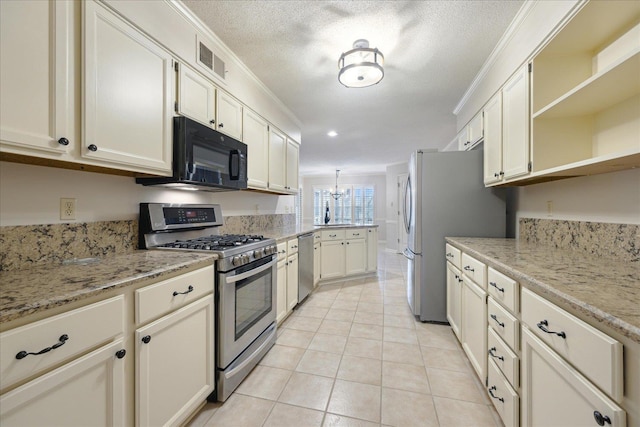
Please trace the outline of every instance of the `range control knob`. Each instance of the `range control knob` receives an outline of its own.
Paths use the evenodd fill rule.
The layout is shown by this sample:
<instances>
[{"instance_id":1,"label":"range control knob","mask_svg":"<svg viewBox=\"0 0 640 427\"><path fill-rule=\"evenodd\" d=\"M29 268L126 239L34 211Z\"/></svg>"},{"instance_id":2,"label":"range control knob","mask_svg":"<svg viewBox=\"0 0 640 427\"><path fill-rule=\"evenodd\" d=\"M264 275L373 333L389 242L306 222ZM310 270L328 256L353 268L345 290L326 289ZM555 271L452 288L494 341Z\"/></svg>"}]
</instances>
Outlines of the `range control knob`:
<instances>
[{"instance_id":1,"label":"range control knob","mask_svg":"<svg viewBox=\"0 0 640 427\"><path fill-rule=\"evenodd\" d=\"M268 247L269 253L270 254L272 254L276 253L277 249L278 248L274 245L272 245Z\"/></svg>"},{"instance_id":2,"label":"range control knob","mask_svg":"<svg viewBox=\"0 0 640 427\"><path fill-rule=\"evenodd\" d=\"M246 254L243 254L242 257L242 263L244 264L249 263L250 259L250 256Z\"/></svg>"},{"instance_id":3,"label":"range control knob","mask_svg":"<svg viewBox=\"0 0 640 427\"><path fill-rule=\"evenodd\" d=\"M265 256L266 255L266 251L264 248L262 249L255 250L253 254L255 258L260 258Z\"/></svg>"},{"instance_id":4,"label":"range control knob","mask_svg":"<svg viewBox=\"0 0 640 427\"><path fill-rule=\"evenodd\" d=\"M232 258L232 262L233 266L238 266L242 265L243 261L241 256L235 256Z\"/></svg>"}]
</instances>

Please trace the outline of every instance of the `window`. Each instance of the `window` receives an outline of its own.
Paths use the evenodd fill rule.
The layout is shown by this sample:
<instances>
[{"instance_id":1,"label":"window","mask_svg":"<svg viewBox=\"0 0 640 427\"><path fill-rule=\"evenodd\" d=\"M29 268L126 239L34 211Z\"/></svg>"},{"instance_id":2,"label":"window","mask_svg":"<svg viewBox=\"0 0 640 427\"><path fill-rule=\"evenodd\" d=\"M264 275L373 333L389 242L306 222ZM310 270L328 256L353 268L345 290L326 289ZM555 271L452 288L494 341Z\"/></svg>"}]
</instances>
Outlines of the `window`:
<instances>
[{"instance_id":1,"label":"window","mask_svg":"<svg viewBox=\"0 0 640 427\"><path fill-rule=\"evenodd\" d=\"M341 197L336 200L331 195L331 190L314 186L313 190L314 212L314 224L323 224L325 218L327 206L329 207L329 217L331 223L353 223L372 224L374 219L375 191L373 185L343 185L344 193Z\"/></svg>"}]
</instances>

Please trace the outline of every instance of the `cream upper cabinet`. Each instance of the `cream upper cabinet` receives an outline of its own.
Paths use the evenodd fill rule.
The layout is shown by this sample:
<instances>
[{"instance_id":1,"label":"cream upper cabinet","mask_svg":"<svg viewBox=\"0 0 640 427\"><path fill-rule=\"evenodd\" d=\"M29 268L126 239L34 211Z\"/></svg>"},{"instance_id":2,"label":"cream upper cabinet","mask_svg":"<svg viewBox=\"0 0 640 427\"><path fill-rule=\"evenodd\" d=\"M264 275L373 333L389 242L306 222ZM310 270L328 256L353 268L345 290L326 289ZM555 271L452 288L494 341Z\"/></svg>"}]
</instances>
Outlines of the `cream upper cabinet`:
<instances>
[{"instance_id":1,"label":"cream upper cabinet","mask_svg":"<svg viewBox=\"0 0 640 427\"><path fill-rule=\"evenodd\" d=\"M83 144L81 155L86 163L138 172L170 176L172 163L172 128L174 75L171 55L132 26L95 1L82 2L83 9L83 60L82 69L84 78L83 91L84 98L83 113Z\"/></svg>"},{"instance_id":2,"label":"cream upper cabinet","mask_svg":"<svg viewBox=\"0 0 640 427\"><path fill-rule=\"evenodd\" d=\"M242 130L243 108L241 103L230 95L218 89L216 98L217 130L242 142Z\"/></svg>"},{"instance_id":3,"label":"cream upper cabinet","mask_svg":"<svg viewBox=\"0 0 640 427\"><path fill-rule=\"evenodd\" d=\"M0 151L58 159L63 154L71 151L76 142L74 128L74 116L73 75L74 53L71 34L73 26L72 1L1 1L0 6L0 85L2 92L0 99Z\"/></svg>"},{"instance_id":4,"label":"cream upper cabinet","mask_svg":"<svg viewBox=\"0 0 640 427\"><path fill-rule=\"evenodd\" d=\"M210 127L215 127L216 115L215 111L216 93L216 89L213 83L186 65L178 63L178 91L177 112Z\"/></svg>"},{"instance_id":5,"label":"cream upper cabinet","mask_svg":"<svg viewBox=\"0 0 640 427\"><path fill-rule=\"evenodd\" d=\"M504 178L508 179L528 174L530 154L529 139L530 117L529 66L527 64L517 71L505 85L502 90L502 158Z\"/></svg>"},{"instance_id":6,"label":"cream upper cabinet","mask_svg":"<svg viewBox=\"0 0 640 427\"><path fill-rule=\"evenodd\" d=\"M466 126L457 134L456 138L458 142L458 150L461 151L465 151L468 144L468 131Z\"/></svg>"},{"instance_id":7,"label":"cream upper cabinet","mask_svg":"<svg viewBox=\"0 0 640 427\"><path fill-rule=\"evenodd\" d=\"M243 111L243 142L247 144L248 150L247 160L248 164L248 187L256 189L266 189L269 177L269 167L268 163L269 155L269 127L267 122L260 115L245 107Z\"/></svg>"},{"instance_id":8,"label":"cream upper cabinet","mask_svg":"<svg viewBox=\"0 0 640 427\"><path fill-rule=\"evenodd\" d=\"M498 92L484 107L484 148L483 152L484 164L484 184L487 185L502 181L504 173L502 167L502 93Z\"/></svg>"},{"instance_id":9,"label":"cream upper cabinet","mask_svg":"<svg viewBox=\"0 0 640 427\"><path fill-rule=\"evenodd\" d=\"M299 181L298 177L299 173L299 144L291 139L287 138L286 157L286 184L285 186L288 193L292 193L294 194L298 192Z\"/></svg>"},{"instance_id":10,"label":"cream upper cabinet","mask_svg":"<svg viewBox=\"0 0 640 427\"><path fill-rule=\"evenodd\" d=\"M466 149L471 149L481 141L483 140L484 134L483 111L479 111L469 123L467 127L468 139L468 144Z\"/></svg>"},{"instance_id":11,"label":"cream upper cabinet","mask_svg":"<svg viewBox=\"0 0 640 427\"><path fill-rule=\"evenodd\" d=\"M269 171L268 189L281 192L286 192L286 153L287 149L286 136L276 128L270 125L269 132L269 153L268 157Z\"/></svg>"}]
</instances>

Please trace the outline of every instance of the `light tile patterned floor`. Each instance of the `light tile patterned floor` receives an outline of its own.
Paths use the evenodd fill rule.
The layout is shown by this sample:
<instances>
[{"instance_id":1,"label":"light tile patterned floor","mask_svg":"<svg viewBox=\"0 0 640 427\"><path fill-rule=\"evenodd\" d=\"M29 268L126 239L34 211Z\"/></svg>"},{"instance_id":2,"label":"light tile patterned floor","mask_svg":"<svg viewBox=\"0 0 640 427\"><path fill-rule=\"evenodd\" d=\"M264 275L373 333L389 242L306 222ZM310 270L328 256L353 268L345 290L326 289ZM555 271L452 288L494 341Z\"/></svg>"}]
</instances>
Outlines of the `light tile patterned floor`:
<instances>
[{"instance_id":1,"label":"light tile patterned floor","mask_svg":"<svg viewBox=\"0 0 640 427\"><path fill-rule=\"evenodd\" d=\"M380 251L378 276L321 286L279 327L277 343L225 403L208 403L192 420L189 426L256 427L386 426L497 427L502 425L483 391L481 385L449 327L418 322L410 313L405 295L405 262L403 256Z\"/></svg>"}]
</instances>

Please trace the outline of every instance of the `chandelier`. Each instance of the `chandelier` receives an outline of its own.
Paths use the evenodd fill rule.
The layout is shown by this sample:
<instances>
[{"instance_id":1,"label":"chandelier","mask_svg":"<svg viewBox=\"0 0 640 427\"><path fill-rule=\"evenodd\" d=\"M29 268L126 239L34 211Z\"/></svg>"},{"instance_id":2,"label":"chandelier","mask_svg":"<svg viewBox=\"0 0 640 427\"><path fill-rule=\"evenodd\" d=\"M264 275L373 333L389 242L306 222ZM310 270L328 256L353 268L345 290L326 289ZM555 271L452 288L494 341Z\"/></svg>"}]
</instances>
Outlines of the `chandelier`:
<instances>
[{"instance_id":1,"label":"chandelier","mask_svg":"<svg viewBox=\"0 0 640 427\"><path fill-rule=\"evenodd\" d=\"M384 76L384 71L383 67L384 61L384 55L376 48L370 48L368 40L362 39L358 39L353 44L353 49L342 54L340 57L338 65L340 70L338 76L340 83L347 87L360 88L370 86L379 83Z\"/></svg>"},{"instance_id":2,"label":"chandelier","mask_svg":"<svg viewBox=\"0 0 640 427\"><path fill-rule=\"evenodd\" d=\"M335 199L333 200L337 200L344 195L344 191L339 191L338 188L338 178L340 170L336 170L336 177L335 192L331 192L330 190L330 195Z\"/></svg>"}]
</instances>

